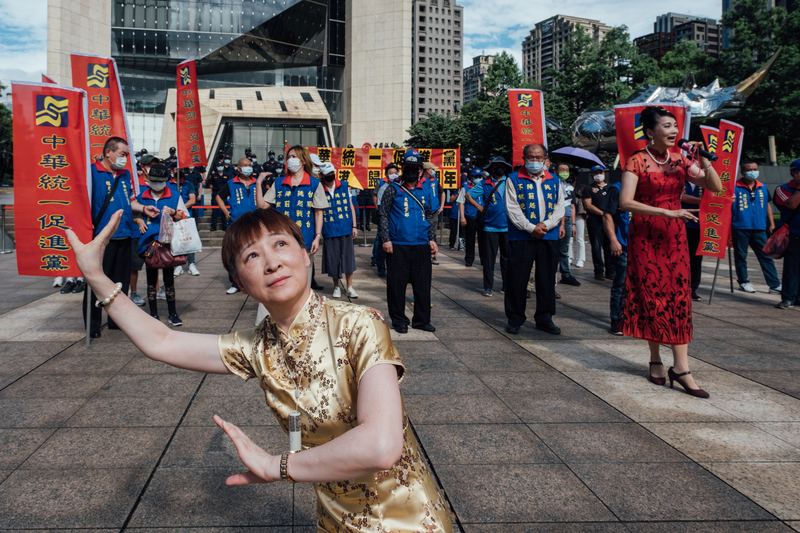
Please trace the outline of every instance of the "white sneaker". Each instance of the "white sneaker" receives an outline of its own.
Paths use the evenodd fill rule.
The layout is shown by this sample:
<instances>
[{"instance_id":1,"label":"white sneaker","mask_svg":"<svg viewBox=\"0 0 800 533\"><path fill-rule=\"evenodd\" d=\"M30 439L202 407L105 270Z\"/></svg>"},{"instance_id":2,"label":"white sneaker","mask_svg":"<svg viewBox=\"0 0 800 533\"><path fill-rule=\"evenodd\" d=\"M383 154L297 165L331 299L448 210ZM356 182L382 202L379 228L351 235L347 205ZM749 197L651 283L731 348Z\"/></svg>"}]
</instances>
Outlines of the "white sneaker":
<instances>
[{"instance_id":1,"label":"white sneaker","mask_svg":"<svg viewBox=\"0 0 800 533\"><path fill-rule=\"evenodd\" d=\"M583 261L581 261L579 260L575 265L576 268L583 268Z\"/></svg>"},{"instance_id":2,"label":"white sneaker","mask_svg":"<svg viewBox=\"0 0 800 533\"><path fill-rule=\"evenodd\" d=\"M751 283L747 282L743 284L740 284L740 290L741 290L748 293L755 293L757 292Z\"/></svg>"},{"instance_id":3,"label":"white sneaker","mask_svg":"<svg viewBox=\"0 0 800 533\"><path fill-rule=\"evenodd\" d=\"M64 283L64 278L59 276L60 277L56 277L53 284L53 287L62 287Z\"/></svg>"},{"instance_id":4,"label":"white sneaker","mask_svg":"<svg viewBox=\"0 0 800 533\"><path fill-rule=\"evenodd\" d=\"M132 291L130 295L130 300L138 306L144 306L145 302L145 300L137 293L138 292Z\"/></svg>"},{"instance_id":5,"label":"white sneaker","mask_svg":"<svg viewBox=\"0 0 800 533\"><path fill-rule=\"evenodd\" d=\"M341 297L341 290L338 286L334 288L332 296L333 298L337 298Z\"/></svg>"},{"instance_id":6,"label":"white sneaker","mask_svg":"<svg viewBox=\"0 0 800 533\"><path fill-rule=\"evenodd\" d=\"M194 263L193 263L189 265L188 269L189 273L193 276L198 276L200 275L199 271L196 267Z\"/></svg>"},{"instance_id":7,"label":"white sneaker","mask_svg":"<svg viewBox=\"0 0 800 533\"><path fill-rule=\"evenodd\" d=\"M166 296L164 287L161 287L158 291L156 295L156 299L161 300L166 300Z\"/></svg>"},{"instance_id":8,"label":"white sneaker","mask_svg":"<svg viewBox=\"0 0 800 533\"><path fill-rule=\"evenodd\" d=\"M347 294L351 299L355 299L358 298L358 294L357 293L352 286L347 289Z\"/></svg>"},{"instance_id":9,"label":"white sneaker","mask_svg":"<svg viewBox=\"0 0 800 533\"><path fill-rule=\"evenodd\" d=\"M183 269L180 265L174 268L174 277L178 277L179 276L183 273Z\"/></svg>"},{"instance_id":10,"label":"white sneaker","mask_svg":"<svg viewBox=\"0 0 800 533\"><path fill-rule=\"evenodd\" d=\"M781 294L782 289L782 285L777 286L779 287L774 288L770 288L768 292L770 294Z\"/></svg>"},{"instance_id":11,"label":"white sneaker","mask_svg":"<svg viewBox=\"0 0 800 533\"><path fill-rule=\"evenodd\" d=\"M231 286L226 292L226 294L231 295L236 293L239 292L239 288L234 285L235 286Z\"/></svg>"}]
</instances>

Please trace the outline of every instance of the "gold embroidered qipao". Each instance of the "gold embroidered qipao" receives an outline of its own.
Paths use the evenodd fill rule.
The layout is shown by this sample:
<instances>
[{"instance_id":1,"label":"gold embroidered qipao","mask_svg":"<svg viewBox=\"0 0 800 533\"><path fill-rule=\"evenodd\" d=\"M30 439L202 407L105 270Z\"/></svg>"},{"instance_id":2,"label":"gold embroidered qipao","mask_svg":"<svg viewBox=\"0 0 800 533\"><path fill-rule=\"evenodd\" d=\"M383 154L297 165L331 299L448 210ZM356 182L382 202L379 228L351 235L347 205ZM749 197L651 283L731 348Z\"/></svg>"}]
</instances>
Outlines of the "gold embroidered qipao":
<instances>
[{"instance_id":1,"label":"gold embroidered qipao","mask_svg":"<svg viewBox=\"0 0 800 533\"><path fill-rule=\"evenodd\" d=\"M301 393L297 401L297 410L301 412L302 449L323 445L358 425L357 398L359 381L366 371L376 364L396 364L400 380L405 370L401 358L393 344L384 318L377 310L348 303L325 301L313 292L286 335L269 317L256 328L219 336L219 346L223 361L233 373L245 379L258 378L268 404L288 435L288 414L295 409L295 378ZM425 460L421 455L404 411L404 444L401 458L392 468L357 479L330 483L316 483L318 531L335 532L452 532L452 527L447 503L439 492Z\"/></svg>"}]
</instances>

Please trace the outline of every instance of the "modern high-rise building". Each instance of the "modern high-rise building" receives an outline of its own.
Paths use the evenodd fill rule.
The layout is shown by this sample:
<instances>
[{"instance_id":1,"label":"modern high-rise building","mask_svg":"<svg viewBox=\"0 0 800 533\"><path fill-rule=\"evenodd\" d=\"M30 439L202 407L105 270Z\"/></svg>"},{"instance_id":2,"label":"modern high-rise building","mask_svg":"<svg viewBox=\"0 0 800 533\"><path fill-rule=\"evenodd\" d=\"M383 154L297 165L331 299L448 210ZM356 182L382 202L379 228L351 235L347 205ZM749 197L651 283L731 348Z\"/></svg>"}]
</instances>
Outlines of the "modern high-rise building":
<instances>
[{"instance_id":1,"label":"modern high-rise building","mask_svg":"<svg viewBox=\"0 0 800 533\"><path fill-rule=\"evenodd\" d=\"M135 148L156 151L170 140L161 139L164 122L175 118L166 106L168 90L175 88L177 63L195 57L201 100L215 100L215 89L258 88L251 91L217 92L216 99L228 93L237 95L229 117L224 111L225 105L214 103L223 131L214 132L214 143L205 142L210 154L227 138L235 155L249 147L264 159L267 149L282 150L284 142L362 145L366 142L402 143L411 124L411 64L411 50L412 30L411 3L404 0L62 0L48 4L48 74L59 83L71 85L70 51L114 57L117 62ZM286 95L303 94L300 103L325 104L328 120L304 120L302 106L281 101L280 90L292 88ZM266 115L247 117L248 99ZM273 107L254 104L262 100L276 100Z\"/></svg>"},{"instance_id":2,"label":"modern high-rise building","mask_svg":"<svg viewBox=\"0 0 800 533\"><path fill-rule=\"evenodd\" d=\"M463 99L462 74L463 22L462 7L456 5L454 0L412 0L413 9L412 68L412 124L432 113L459 116Z\"/></svg>"},{"instance_id":3,"label":"modern high-rise building","mask_svg":"<svg viewBox=\"0 0 800 533\"><path fill-rule=\"evenodd\" d=\"M634 43L638 48L640 53L649 55L660 62L663 56L674 49L678 43L686 41L693 41L704 51L714 57L718 57L720 48L720 27L715 19L706 18L674 13L669 13L658 16L654 25L654 33L634 39Z\"/></svg>"},{"instance_id":4,"label":"modern high-rise building","mask_svg":"<svg viewBox=\"0 0 800 533\"><path fill-rule=\"evenodd\" d=\"M604 24L600 21L569 16L557 15L536 24L522 43L522 74L527 79L532 79L538 82L552 82L552 77L546 73L549 68L560 71L560 55L563 49L563 45L568 41L577 26L581 26L594 42L599 44L611 27Z\"/></svg>"},{"instance_id":5,"label":"modern high-rise building","mask_svg":"<svg viewBox=\"0 0 800 533\"><path fill-rule=\"evenodd\" d=\"M471 100L477 98L483 87L483 80L488 72L489 66L493 64L495 56L491 55L481 55L473 58L471 65L463 69L463 85L464 89L463 98L463 103L466 104Z\"/></svg>"}]
</instances>

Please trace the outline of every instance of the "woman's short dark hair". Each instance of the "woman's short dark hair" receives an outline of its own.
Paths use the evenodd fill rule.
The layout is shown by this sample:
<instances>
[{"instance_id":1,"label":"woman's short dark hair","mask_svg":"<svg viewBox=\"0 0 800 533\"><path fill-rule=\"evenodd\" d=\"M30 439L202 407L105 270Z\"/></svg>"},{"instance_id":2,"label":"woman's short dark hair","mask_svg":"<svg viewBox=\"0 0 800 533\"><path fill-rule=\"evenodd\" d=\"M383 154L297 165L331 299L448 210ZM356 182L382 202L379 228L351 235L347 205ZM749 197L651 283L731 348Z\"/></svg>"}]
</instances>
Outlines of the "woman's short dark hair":
<instances>
[{"instance_id":1,"label":"woman's short dark hair","mask_svg":"<svg viewBox=\"0 0 800 533\"><path fill-rule=\"evenodd\" d=\"M247 245L261 238L267 233L284 233L293 237L297 241L301 248L305 249L304 239L301 231L297 224L287 216L273 208L268 209L258 209L253 212L244 213L232 224L228 228L224 235L221 254L224 268L235 280L237 275L236 259Z\"/></svg>"},{"instance_id":2,"label":"woman's short dark hair","mask_svg":"<svg viewBox=\"0 0 800 533\"><path fill-rule=\"evenodd\" d=\"M647 106L642 111L640 115L640 120L646 137L649 139L646 133L648 129L653 130L659 122L662 117L670 117L677 120L675 116L671 112L660 106Z\"/></svg>"}]
</instances>

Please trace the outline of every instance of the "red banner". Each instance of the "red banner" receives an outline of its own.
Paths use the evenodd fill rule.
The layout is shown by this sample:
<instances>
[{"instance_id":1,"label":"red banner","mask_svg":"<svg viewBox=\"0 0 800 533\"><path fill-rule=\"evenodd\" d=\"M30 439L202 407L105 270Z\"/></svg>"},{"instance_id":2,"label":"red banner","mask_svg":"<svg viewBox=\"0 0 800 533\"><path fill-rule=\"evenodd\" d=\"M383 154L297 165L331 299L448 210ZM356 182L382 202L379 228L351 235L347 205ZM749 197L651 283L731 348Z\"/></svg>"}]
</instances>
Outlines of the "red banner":
<instances>
[{"instance_id":1,"label":"red banner","mask_svg":"<svg viewBox=\"0 0 800 533\"><path fill-rule=\"evenodd\" d=\"M667 103L638 104L622 104L614 107L617 142L621 168L624 168L628 158L637 151L645 148L649 141L646 137L643 125L641 124L640 115L644 108L653 105L662 107L676 116L679 138L687 138L690 127L691 114L689 108L681 104ZM671 153L678 153L682 150L676 146L670 149Z\"/></svg>"},{"instance_id":2,"label":"red banner","mask_svg":"<svg viewBox=\"0 0 800 533\"><path fill-rule=\"evenodd\" d=\"M177 137L177 156L179 168L208 165L203 135L199 97L194 57L181 63L177 67L177 111L175 120Z\"/></svg>"},{"instance_id":3,"label":"red banner","mask_svg":"<svg viewBox=\"0 0 800 533\"><path fill-rule=\"evenodd\" d=\"M383 170L388 164L393 162L401 167L406 149L307 147L310 153L317 154L322 162L331 162L337 170L339 179L343 181L348 181L350 187L360 189L373 189L384 176ZM417 149L424 161L432 163L436 168L437 178L444 189L457 189L460 185L460 149Z\"/></svg>"},{"instance_id":4,"label":"red banner","mask_svg":"<svg viewBox=\"0 0 800 533\"><path fill-rule=\"evenodd\" d=\"M43 74L41 76L41 82L43 83L52 84L56 84L56 82L49 77Z\"/></svg>"},{"instance_id":5,"label":"red banner","mask_svg":"<svg viewBox=\"0 0 800 533\"><path fill-rule=\"evenodd\" d=\"M133 155L134 151L128 126L123 97L115 60L111 58L75 53L71 53L71 62L73 86L84 90L88 93L89 118L90 158L95 163L103 157L103 147L108 139L113 136L126 139L130 152L127 168L131 174L134 189L138 195L139 187Z\"/></svg>"},{"instance_id":6,"label":"red banner","mask_svg":"<svg viewBox=\"0 0 800 533\"><path fill-rule=\"evenodd\" d=\"M539 144L547 146L544 105L542 93L538 90L518 89L507 90L509 104L513 146L512 165L525 165L522 156L523 146L530 144Z\"/></svg>"},{"instance_id":7,"label":"red banner","mask_svg":"<svg viewBox=\"0 0 800 533\"><path fill-rule=\"evenodd\" d=\"M92 240L92 227L90 201L91 176L88 161L89 151L87 129L88 117L86 93L82 90L50 84L28 83L13 83L13 135L17 152L14 168L15 222L18 273L22 275L43 276L81 276L73 252L66 241L65 230L71 228L84 243Z\"/></svg>"},{"instance_id":8,"label":"red banner","mask_svg":"<svg viewBox=\"0 0 800 533\"><path fill-rule=\"evenodd\" d=\"M722 183L722 190L717 193L704 192L699 214L701 234L697 255L701 255L724 258L729 240L731 224L731 211L734 193L736 176L740 160L744 129L738 124L725 120L720 121L716 153L718 160L712 163Z\"/></svg>"},{"instance_id":9,"label":"red banner","mask_svg":"<svg viewBox=\"0 0 800 533\"><path fill-rule=\"evenodd\" d=\"M719 129L711 127L712 126L701 125L700 129L702 133L704 142L707 149L710 153L715 154L717 149L717 142L719 133Z\"/></svg>"}]
</instances>

